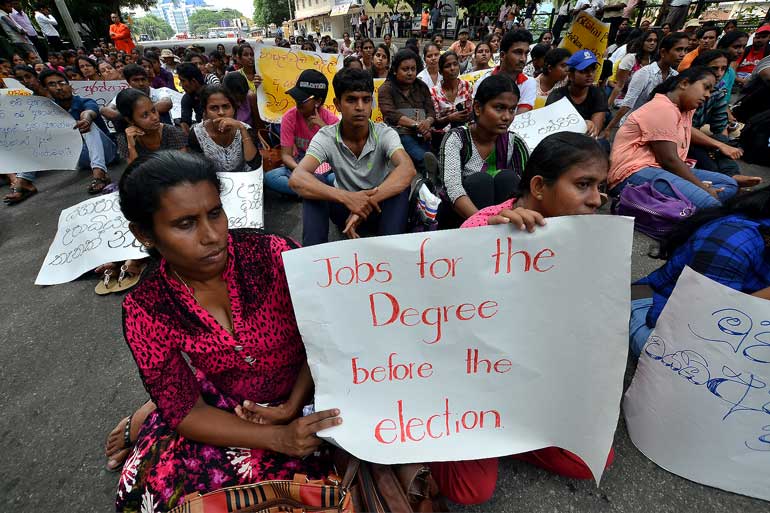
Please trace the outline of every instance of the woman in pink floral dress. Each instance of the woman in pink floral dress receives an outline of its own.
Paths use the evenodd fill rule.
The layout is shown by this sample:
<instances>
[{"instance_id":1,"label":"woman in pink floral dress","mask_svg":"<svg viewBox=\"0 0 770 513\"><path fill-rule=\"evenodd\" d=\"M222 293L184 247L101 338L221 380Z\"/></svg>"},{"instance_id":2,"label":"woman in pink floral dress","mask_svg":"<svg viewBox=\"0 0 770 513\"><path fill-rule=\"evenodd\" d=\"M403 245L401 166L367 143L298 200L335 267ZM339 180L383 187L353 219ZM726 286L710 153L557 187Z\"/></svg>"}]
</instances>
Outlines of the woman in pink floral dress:
<instances>
[{"instance_id":1,"label":"woman in pink floral dress","mask_svg":"<svg viewBox=\"0 0 770 513\"><path fill-rule=\"evenodd\" d=\"M303 405L312 400L312 381L292 308L281 253L297 246L288 239L251 230L229 230L219 196L219 183L214 166L200 156L176 152L159 152L131 165L120 182L120 204L134 234L158 259L138 286L124 299L124 334L153 404L141 410L147 419L134 419L139 431L121 473L116 502L117 511L163 512L182 503L187 495L212 491L223 487L275 479L291 479L296 471L320 478L326 472L322 460L311 456L321 443L314 433L340 424L339 410L328 410L301 417Z\"/></svg>"}]
</instances>

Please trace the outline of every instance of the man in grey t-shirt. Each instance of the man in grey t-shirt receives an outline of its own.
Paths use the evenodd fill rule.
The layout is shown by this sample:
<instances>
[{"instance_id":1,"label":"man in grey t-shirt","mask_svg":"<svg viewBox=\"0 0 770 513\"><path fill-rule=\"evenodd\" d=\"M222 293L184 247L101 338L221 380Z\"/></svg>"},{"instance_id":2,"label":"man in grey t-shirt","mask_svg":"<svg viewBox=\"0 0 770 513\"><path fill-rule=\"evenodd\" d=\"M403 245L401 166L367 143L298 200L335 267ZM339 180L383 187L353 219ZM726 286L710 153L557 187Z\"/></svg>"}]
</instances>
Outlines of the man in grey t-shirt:
<instances>
[{"instance_id":1,"label":"man in grey t-shirt","mask_svg":"<svg viewBox=\"0 0 770 513\"><path fill-rule=\"evenodd\" d=\"M321 128L311 141L304 157L292 173L289 185L303 200L303 242L305 246L328 242L329 217L350 238L359 238L357 231L362 223L367 230L378 235L402 234L406 229L410 184L416 173L413 163L403 148L397 133L385 124L371 122L374 86L370 73L355 69L343 69L334 76L333 85L336 97L334 103L341 115L340 123ZM314 176L313 172L321 163L329 163L335 175L335 186L331 187Z\"/></svg>"}]
</instances>

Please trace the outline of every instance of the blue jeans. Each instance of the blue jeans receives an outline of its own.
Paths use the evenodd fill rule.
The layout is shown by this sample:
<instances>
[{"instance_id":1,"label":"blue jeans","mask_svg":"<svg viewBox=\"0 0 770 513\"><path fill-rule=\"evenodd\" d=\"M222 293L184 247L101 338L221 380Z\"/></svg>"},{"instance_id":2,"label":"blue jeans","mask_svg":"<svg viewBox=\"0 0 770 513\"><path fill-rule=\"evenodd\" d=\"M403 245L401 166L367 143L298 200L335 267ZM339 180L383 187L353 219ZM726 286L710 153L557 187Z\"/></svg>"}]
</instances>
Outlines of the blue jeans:
<instances>
[{"instance_id":1,"label":"blue jeans","mask_svg":"<svg viewBox=\"0 0 770 513\"><path fill-rule=\"evenodd\" d=\"M429 142L411 135L404 135L400 134L400 139L405 150L412 160L418 174L425 176L426 172L424 165L424 156L426 152L430 151L430 146Z\"/></svg>"},{"instance_id":2,"label":"blue jeans","mask_svg":"<svg viewBox=\"0 0 770 513\"><path fill-rule=\"evenodd\" d=\"M291 176L292 171L284 166L282 166L264 173L264 183L265 187L282 194L294 197L298 197L297 193L289 187L289 179ZM335 176L333 172L329 172L322 175L315 175L322 177L324 182L328 185L334 187Z\"/></svg>"},{"instance_id":3,"label":"blue jeans","mask_svg":"<svg viewBox=\"0 0 770 513\"><path fill-rule=\"evenodd\" d=\"M340 230L344 229L345 223L350 213L344 205L337 203L319 200L305 200L303 202L303 246L309 246L328 242L329 218L335 223ZM362 224L362 228L377 235L392 235L405 233L407 224L410 187L408 185L403 192L379 203L381 213L372 212Z\"/></svg>"},{"instance_id":4,"label":"blue jeans","mask_svg":"<svg viewBox=\"0 0 770 513\"><path fill-rule=\"evenodd\" d=\"M640 185L652 181L657 178L665 178L672 184L699 209L720 206L722 202L737 194L738 186L736 181L732 178L720 173L695 169L691 171L701 181L711 181L713 189L724 189L717 194L718 200L697 185L663 169L651 167L641 169L613 188L611 192L613 196L617 196L627 184ZM655 188L661 193L671 197L675 196L669 185L664 182L657 182Z\"/></svg>"},{"instance_id":5,"label":"blue jeans","mask_svg":"<svg viewBox=\"0 0 770 513\"><path fill-rule=\"evenodd\" d=\"M81 134L84 142L79 159L78 164L78 169L101 169L106 173L108 164L116 160L118 155L115 143L93 123L89 132ZM32 182L35 180L36 172L21 172L16 177Z\"/></svg>"},{"instance_id":6,"label":"blue jeans","mask_svg":"<svg viewBox=\"0 0 770 513\"><path fill-rule=\"evenodd\" d=\"M630 350L634 356L638 358L647 340L653 329L647 325L646 320L648 313L653 304L653 298L639 298L631 301L631 312L629 324L629 334Z\"/></svg>"}]
</instances>

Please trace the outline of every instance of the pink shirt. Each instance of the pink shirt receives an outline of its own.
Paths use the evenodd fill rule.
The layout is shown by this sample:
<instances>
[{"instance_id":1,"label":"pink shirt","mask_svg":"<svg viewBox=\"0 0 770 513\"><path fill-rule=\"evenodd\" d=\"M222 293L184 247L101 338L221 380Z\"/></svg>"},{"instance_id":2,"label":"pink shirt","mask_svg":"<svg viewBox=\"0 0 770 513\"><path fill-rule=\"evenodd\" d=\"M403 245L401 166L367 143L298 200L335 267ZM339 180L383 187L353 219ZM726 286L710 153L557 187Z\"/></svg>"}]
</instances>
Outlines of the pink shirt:
<instances>
[{"instance_id":1,"label":"pink shirt","mask_svg":"<svg viewBox=\"0 0 770 513\"><path fill-rule=\"evenodd\" d=\"M668 141L676 143L677 153L682 162L686 160L690 143L692 120L695 110L683 112L664 94L657 94L652 100L632 113L618 131L613 143L610 159L611 163L608 178L608 184L611 189L639 170L648 167L662 168L649 143L655 141Z\"/></svg>"},{"instance_id":2,"label":"pink shirt","mask_svg":"<svg viewBox=\"0 0 770 513\"><path fill-rule=\"evenodd\" d=\"M512 198L498 205L493 205L480 210L464 222L461 226L461 228L469 228L483 226L487 226L489 218L498 215L501 211L506 210L513 209L517 198Z\"/></svg>"},{"instance_id":3,"label":"pink shirt","mask_svg":"<svg viewBox=\"0 0 770 513\"><path fill-rule=\"evenodd\" d=\"M315 125L311 130L306 121L296 107L292 107L282 116L281 125L281 141L280 143L282 147L294 147L293 156L297 159L301 159L305 154L312 138L321 128ZM332 112L322 106L319 110L319 114L322 120L328 125L333 125L337 123L338 119ZM322 164L314 171L319 174L327 172L330 169L328 164Z\"/></svg>"}]
</instances>

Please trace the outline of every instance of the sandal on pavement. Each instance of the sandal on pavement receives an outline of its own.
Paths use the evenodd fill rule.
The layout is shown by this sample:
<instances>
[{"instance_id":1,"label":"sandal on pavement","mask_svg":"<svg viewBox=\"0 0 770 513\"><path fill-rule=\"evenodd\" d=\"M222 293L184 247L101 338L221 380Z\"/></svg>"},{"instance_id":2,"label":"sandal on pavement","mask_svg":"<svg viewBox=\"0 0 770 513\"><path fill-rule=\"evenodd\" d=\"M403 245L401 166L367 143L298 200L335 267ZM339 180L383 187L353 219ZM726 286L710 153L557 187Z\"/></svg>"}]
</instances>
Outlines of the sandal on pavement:
<instances>
[{"instance_id":1,"label":"sandal on pavement","mask_svg":"<svg viewBox=\"0 0 770 513\"><path fill-rule=\"evenodd\" d=\"M29 189L13 186L12 185L10 194L6 195L3 201L8 205L14 205L22 202L34 195L38 192L36 188Z\"/></svg>"},{"instance_id":2,"label":"sandal on pavement","mask_svg":"<svg viewBox=\"0 0 770 513\"><path fill-rule=\"evenodd\" d=\"M105 295L117 291L117 281L112 280L112 270L108 268L103 272L103 277L96 286L94 290L97 295Z\"/></svg>"},{"instance_id":3,"label":"sandal on pavement","mask_svg":"<svg viewBox=\"0 0 770 513\"><path fill-rule=\"evenodd\" d=\"M117 286L110 292L121 292L129 289L135 286L139 281L145 266L141 265L137 271L129 271L128 265L124 263L121 267L119 276L117 280Z\"/></svg>"},{"instance_id":4,"label":"sandal on pavement","mask_svg":"<svg viewBox=\"0 0 770 513\"><path fill-rule=\"evenodd\" d=\"M97 194L102 192L105 187L111 183L111 179L108 177L95 177L91 181L87 190L89 194Z\"/></svg>"}]
</instances>

